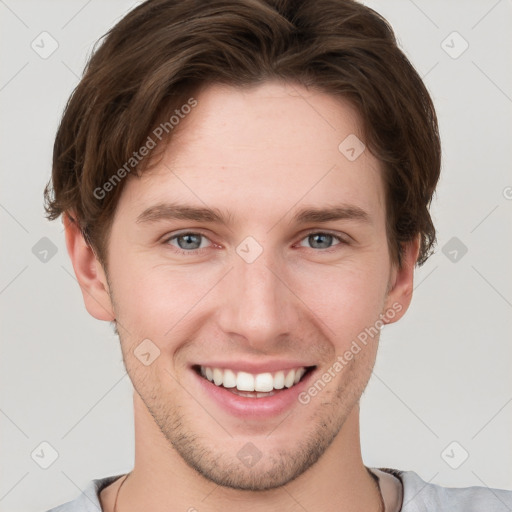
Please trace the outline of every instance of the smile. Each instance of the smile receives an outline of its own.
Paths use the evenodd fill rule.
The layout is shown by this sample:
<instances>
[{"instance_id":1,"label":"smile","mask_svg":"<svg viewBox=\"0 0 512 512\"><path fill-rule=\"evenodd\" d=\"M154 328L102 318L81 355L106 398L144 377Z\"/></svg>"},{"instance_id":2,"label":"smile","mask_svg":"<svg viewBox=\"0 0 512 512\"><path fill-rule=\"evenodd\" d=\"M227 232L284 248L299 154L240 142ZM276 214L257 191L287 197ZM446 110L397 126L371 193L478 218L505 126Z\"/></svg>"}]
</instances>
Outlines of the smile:
<instances>
[{"instance_id":1,"label":"smile","mask_svg":"<svg viewBox=\"0 0 512 512\"><path fill-rule=\"evenodd\" d=\"M307 373L315 367L313 366L295 368L254 374L243 371L235 371L231 369L224 369L215 367L203 366L197 366L196 371L203 377L217 386L225 388L237 395L252 398L260 398L273 396L276 392L287 388L291 388L300 382Z\"/></svg>"}]
</instances>

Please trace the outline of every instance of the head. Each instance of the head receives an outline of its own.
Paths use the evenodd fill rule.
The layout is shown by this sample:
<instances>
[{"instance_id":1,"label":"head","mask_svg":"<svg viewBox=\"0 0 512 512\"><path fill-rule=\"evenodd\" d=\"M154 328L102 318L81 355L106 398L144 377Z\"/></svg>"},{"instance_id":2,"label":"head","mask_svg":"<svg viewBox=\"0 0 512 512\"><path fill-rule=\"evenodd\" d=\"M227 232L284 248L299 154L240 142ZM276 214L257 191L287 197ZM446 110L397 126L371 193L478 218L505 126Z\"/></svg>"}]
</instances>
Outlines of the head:
<instances>
[{"instance_id":1,"label":"head","mask_svg":"<svg viewBox=\"0 0 512 512\"><path fill-rule=\"evenodd\" d=\"M110 30L87 64L85 73L67 104L55 141L52 179L45 191L48 218L64 216L67 244L88 311L98 319L116 322L125 364L136 391L160 431L188 465L215 483L241 489L266 489L286 483L303 473L328 450L358 403L373 369L381 325L399 320L411 300L414 267L426 261L436 239L429 209L440 171L440 145L434 108L424 84L397 44L390 26L376 12L352 0L285 1L279 0L149 1L141 4ZM255 366L272 362L308 367L309 386L286 414L260 418L232 415L204 395L200 366L237 365L242 361ZM263 455L257 466L247 468L236 454L251 441ZM151 364L143 364L136 353L140 345L153 354ZM307 392L326 373L332 376L321 390Z\"/></svg>"}]
</instances>

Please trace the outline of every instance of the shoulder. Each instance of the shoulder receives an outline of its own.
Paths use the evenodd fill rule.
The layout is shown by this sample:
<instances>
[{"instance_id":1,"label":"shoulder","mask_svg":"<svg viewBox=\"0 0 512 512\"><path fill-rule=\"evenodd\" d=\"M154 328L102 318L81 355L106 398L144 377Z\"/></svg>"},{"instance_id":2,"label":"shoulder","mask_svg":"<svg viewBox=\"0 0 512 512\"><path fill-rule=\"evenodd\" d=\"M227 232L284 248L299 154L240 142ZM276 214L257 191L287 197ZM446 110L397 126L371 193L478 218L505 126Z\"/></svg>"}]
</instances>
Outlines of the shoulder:
<instances>
[{"instance_id":1,"label":"shoulder","mask_svg":"<svg viewBox=\"0 0 512 512\"><path fill-rule=\"evenodd\" d=\"M96 479L89 482L86 487L77 498L73 500L46 511L47 512L101 512L102 508L100 503L99 494L103 489L112 483L123 475L117 475Z\"/></svg>"},{"instance_id":2,"label":"shoulder","mask_svg":"<svg viewBox=\"0 0 512 512\"><path fill-rule=\"evenodd\" d=\"M481 486L476 486L460 488L446 487L424 481L415 471L403 471L381 467L381 470L389 472L401 480L403 487L403 500L401 512L430 512L434 511L459 512L510 512L512 508L512 491Z\"/></svg>"}]
</instances>

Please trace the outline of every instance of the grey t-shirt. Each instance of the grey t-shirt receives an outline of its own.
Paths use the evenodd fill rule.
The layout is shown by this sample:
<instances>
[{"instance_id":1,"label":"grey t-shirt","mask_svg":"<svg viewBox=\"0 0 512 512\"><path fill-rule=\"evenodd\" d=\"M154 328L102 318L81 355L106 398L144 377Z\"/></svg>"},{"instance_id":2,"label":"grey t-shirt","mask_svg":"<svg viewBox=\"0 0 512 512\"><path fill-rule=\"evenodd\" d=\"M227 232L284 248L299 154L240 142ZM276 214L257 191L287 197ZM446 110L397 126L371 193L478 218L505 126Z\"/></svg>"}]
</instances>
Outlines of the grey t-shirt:
<instances>
[{"instance_id":1,"label":"grey t-shirt","mask_svg":"<svg viewBox=\"0 0 512 512\"><path fill-rule=\"evenodd\" d=\"M512 491L478 486L459 488L444 487L426 482L413 471L404 471L388 468L368 468L378 479L385 504L385 512L512 512ZM91 481L81 495L74 500L47 511L48 512L102 512L99 497L101 490L109 485L123 475L116 475Z\"/></svg>"}]
</instances>

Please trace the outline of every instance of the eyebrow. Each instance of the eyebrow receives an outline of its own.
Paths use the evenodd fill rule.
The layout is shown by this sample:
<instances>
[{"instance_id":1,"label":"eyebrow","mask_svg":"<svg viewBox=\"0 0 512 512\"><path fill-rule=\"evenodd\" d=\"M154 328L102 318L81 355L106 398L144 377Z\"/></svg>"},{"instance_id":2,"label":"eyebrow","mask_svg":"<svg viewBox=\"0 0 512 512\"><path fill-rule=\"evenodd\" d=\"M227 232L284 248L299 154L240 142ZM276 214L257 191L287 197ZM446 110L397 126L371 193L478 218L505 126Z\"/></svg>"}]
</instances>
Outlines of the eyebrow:
<instances>
[{"instance_id":1,"label":"eyebrow","mask_svg":"<svg viewBox=\"0 0 512 512\"><path fill-rule=\"evenodd\" d=\"M201 208L175 203L161 203L150 207L143 211L136 219L136 223L147 222L154 222L162 220L189 220L193 221L215 223L224 224L228 224L232 216L231 214L225 215L217 209L207 208Z\"/></svg>"},{"instance_id":2,"label":"eyebrow","mask_svg":"<svg viewBox=\"0 0 512 512\"><path fill-rule=\"evenodd\" d=\"M233 219L233 215L229 212L223 213L219 210L215 208L203 208L187 205L175 203L160 203L144 210L136 219L136 223L155 222L163 220L186 220L227 225ZM290 221L290 223L302 224L311 223L321 223L338 220L355 220L367 223L371 222L370 216L366 211L359 207L354 205L337 205L326 207L313 207L305 208L296 213Z\"/></svg>"},{"instance_id":3,"label":"eyebrow","mask_svg":"<svg viewBox=\"0 0 512 512\"><path fill-rule=\"evenodd\" d=\"M319 223L340 220L357 220L366 223L370 223L370 215L364 210L358 206L346 205L342 205L338 206L317 208L306 208L298 212L291 221L298 224L303 223Z\"/></svg>"}]
</instances>

